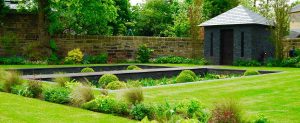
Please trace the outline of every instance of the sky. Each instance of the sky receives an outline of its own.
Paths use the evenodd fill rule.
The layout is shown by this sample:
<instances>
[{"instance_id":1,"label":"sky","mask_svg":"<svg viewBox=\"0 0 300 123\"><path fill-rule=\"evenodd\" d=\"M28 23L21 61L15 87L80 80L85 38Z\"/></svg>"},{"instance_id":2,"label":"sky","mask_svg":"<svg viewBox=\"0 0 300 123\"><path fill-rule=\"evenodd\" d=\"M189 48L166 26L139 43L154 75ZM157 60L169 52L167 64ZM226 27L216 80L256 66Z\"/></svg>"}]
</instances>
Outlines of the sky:
<instances>
[{"instance_id":1,"label":"sky","mask_svg":"<svg viewBox=\"0 0 300 123\"><path fill-rule=\"evenodd\" d=\"M136 5L138 3L142 3L146 0L130 0L131 5ZM290 0L291 3L297 0Z\"/></svg>"}]
</instances>

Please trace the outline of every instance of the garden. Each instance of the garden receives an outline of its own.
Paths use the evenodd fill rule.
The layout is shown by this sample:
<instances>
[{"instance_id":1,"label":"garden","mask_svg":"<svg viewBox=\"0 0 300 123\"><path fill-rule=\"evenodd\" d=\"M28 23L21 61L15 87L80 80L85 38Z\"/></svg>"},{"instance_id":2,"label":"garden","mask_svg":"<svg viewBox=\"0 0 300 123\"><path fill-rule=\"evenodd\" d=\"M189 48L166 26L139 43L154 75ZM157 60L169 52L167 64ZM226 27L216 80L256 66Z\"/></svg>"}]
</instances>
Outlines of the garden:
<instances>
[{"instance_id":1,"label":"garden","mask_svg":"<svg viewBox=\"0 0 300 123\"><path fill-rule=\"evenodd\" d=\"M282 37L287 36L288 24L288 11L300 1L295 1L291 4L285 0L272 1L256 0L159 0L149 0L132 6L132 0L88 0L34 0L8 1L0 0L0 123L18 123L22 122L35 123L72 123L76 122L91 123L97 122L104 123L217 123L296 123L300 121L300 82L300 49L294 48L289 52L289 56L285 56L285 48ZM256 12L271 20L276 20L274 27L270 28L270 37L275 47L273 57L264 57L267 53L262 54L261 58L246 58L258 55L247 49L242 48L242 44L247 43L246 33L242 33L241 52L233 53L241 59L234 58L231 65L215 65L214 61L219 61L215 55L218 50L213 43L213 33L209 34L211 38L210 51L202 47L210 48L205 42L206 35L198 25L240 5L243 5L247 10ZM253 49L259 50L258 46Z\"/></svg>"}]
</instances>

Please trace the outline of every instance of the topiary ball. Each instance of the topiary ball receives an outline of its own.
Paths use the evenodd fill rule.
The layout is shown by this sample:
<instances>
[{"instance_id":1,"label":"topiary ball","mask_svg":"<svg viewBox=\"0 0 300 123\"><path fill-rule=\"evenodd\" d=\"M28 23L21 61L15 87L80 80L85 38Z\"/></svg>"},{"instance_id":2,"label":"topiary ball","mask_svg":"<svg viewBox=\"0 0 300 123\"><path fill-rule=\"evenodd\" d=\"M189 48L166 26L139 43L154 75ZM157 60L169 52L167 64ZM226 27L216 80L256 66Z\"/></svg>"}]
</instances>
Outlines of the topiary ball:
<instances>
[{"instance_id":1,"label":"topiary ball","mask_svg":"<svg viewBox=\"0 0 300 123\"><path fill-rule=\"evenodd\" d=\"M195 81L194 77L189 74L185 74L187 73L183 74L180 74L177 76L175 82L176 80L176 83L192 82Z\"/></svg>"},{"instance_id":2,"label":"topiary ball","mask_svg":"<svg viewBox=\"0 0 300 123\"><path fill-rule=\"evenodd\" d=\"M194 79L197 79L197 76L193 71L189 70L185 70L180 73L181 74L187 74L191 75Z\"/></svg>"},{"instance_id":3,"label":"topiary ball","mask_svg":"<svg viewBox=\"0 0 300 123\"><path fill-rule=\"evenodd\" d=\"M143 69L135 65L131 65L127 67L127 70L141 70Z\"/></svg>"},{"instance_id":4,"label":"topiary ball","mask_svg":"<svg viewBox=\"0 0 300 123\"><path fill-rule=\"evenodd\" d=\"M115 81L119 81L118 77L112 74L105 74L101 76L98 82L99 82L100 85L105 86L111 82Z\"/></svg>"},{"instance_id":5,"label":"topiary ball","mask_svg":"<svg viewBox=\"0 0 300 123\"><path fill-rule=\"evenodd\" d=\"M244 72L244 76L258 75L261 74L257 71L253 70L248 70Z\"/></svg>"},{"instance_id":6,"label":"topiary ball","mask_svg":"<svg viewBox=\"0 0 300 123\"><path fill-rule=\"evenodd\" d=\"M117 81L112 81L114 82L110 82L106 87L106 89L109 89L114 90L126 88L126 83L125 82Z\"/></svg>"},{"instance_id":7,"label":"topiary ball","mask_svg":"<svg viewBox=\"0 0 300 123\"><path fill-rule=\"evenodd\" d=\"M81 70L81 74L82 73L95 72L92 68L91 68L87 67L88 68L84 68Z\"/></svg>"}]
</instances>

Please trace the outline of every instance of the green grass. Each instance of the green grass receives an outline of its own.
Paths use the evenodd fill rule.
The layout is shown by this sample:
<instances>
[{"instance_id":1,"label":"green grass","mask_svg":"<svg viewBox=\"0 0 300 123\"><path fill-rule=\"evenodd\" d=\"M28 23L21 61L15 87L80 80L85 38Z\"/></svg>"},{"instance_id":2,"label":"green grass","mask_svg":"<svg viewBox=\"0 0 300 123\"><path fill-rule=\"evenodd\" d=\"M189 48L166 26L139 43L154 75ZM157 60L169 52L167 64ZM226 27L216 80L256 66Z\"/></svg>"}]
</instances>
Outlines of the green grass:
<instances>
[{"instance_id":1,"label":"green grass","mask_svg":"<svg viewBox=\"0 0 300 123\"><path fill-rule=\"evenodd\" d=\"M291 68L256 68L234 67L221 67L224 68L242 69L267 70L282 70L286 71L281 73L275 74L265 75L246 77L236 78L224 80L218 80L212 81L208 83L202 83L200 82L187 85L176 86L147 89L145 91L145 101L153 103L154 102L163 102L168 101L175 102L180 101L184 99L189 99L196 98L200 100L209 107L212 108L214 103L225 98L230 98L239 101L241 106L244 111L244 114L247 119L253 119L259 114L263 114L271 120L275 122L279 122L292 123L300 121L300 79L300 70Z\"/></svg>"},{"instance_id":2,"label":"green grass","mask_svg":"<svg viewBox=\"0 0 300 123\"><path fill-rule=\"evenodd\" d=\"M128 119L115 116L107 114L98 113L85 110L78 108L51 103L35 99L27 98L11 94L5 93L0 92L0 122L3 123L80 123L96 123L94 122L103 123L126 123L137 122Z\"/></svg>"},{"instance_id":3,"label":"green grass","mask_svg":"<svg viewBox=\"0 0 300 123\"><path fill-rule=\"evenodd\" d=\"M245 117L254 120L258 114L263 114L269 119L274 122L294 123L300 121L300 76L300 68L280 68L258 67L243 67L221 66L209 66L212 67L223 68L238 69L261 70L276 70L283 71L282 73L263 75L237 78L222 80L213 80L208 83L202 82L198 82L190 84L177 86L171 86L145 89L145 102L152 103L159 103L167 101L176 102L182 101L184 99L189 99L196 98L200 100L210 108L212 108L214 103L225 98L232 98L239 101ZM23 117L14 111L19 109L14 109L9 111L11 115L16 116L14 118ZM30 110L31 105L23 102L24 110ZM168 64L168 66L183 66L185 67L194 66L198 65L178 65ZM30 113L23 113L25 115L34 117L39 115L33 115ZM7 107L17 107L13 104L7 104ZM71 117L65 121L74 121ZM3 116L7 116L0 113L0 120ZM59 113L55 113L51 115L59 115ZM0 107L1 113L4 108ZM35 112L40 113L37 109L35 109ZM0 66L1 67L12 67L10 66ZM21 68L25 66L17 66ZM79 112L83 110L77 109ZM14 95L12 99L16 98ZM2 100L4 98L0 96ZM0 104L1 107L4 104ZM50 105L56 105L55 103ZM93 117L89 119L95 119ZM8 109L3 110L7 111Z\"/></svg>"}]
</instances>

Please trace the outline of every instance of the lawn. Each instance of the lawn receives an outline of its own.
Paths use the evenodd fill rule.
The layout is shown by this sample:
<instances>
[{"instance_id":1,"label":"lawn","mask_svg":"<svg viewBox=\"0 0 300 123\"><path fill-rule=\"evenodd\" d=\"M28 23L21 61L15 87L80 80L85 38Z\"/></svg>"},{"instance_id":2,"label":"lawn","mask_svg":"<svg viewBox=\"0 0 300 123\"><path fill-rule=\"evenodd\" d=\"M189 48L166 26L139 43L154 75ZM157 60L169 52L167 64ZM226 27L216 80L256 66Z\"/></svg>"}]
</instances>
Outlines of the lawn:
<instances>
[{"instance_id":1,"label":"lawn","mask_svg":"<svg viewBox=\"0 0 300 123\"><path fill-rule=\"evenodd\" d=\"M278 122L293 123L300 121L300 79L300 69L284 68L252 68L230 67L223 67L221 68L248 69L275 70L283 70L284 72L275 74L246 77L222 80L217 80L211 81L207 83L200 82L186 85L146 89L145 96L146 102L165 102L165 100L173 102L178 101L185 99L189 99L196 98L200 100L210 108L216 102L226 98L237 100L240 104L242 108L247 119L251 119L255 118L259 114L263 114L267 117L274 122Z\"/></svg>"},{"instance_id":2,"label":"lawn","mask_svg":"<svg viewBox=\"0 0 300 123\"><path fill-rule=\"evenodd\" d=\"M154 103L159 103L167 101L176 102L185 99L189 99L196 98L200 100L209 107L212 108L214 103L225 98L229 98L237 100L241 106L247 119L252 119L256 118L257 114L263 114L274 122L279 122L292 123L300 121L300 69L292 68L278 68L256 67L242 67L220 66L209 66L212 67L216 67L236 69L274 70L284 71L283 72L274 74L263 75L220 80L215 80L207 82L197 82L195 83L177 86L167 86L156 88L145 89L145 102ZM7 99L6 103L1 100L0 109L0 119L4 119L8 120L13 119L17 121L24 121L24 118L29 117L35 117L36 118L29 121L37 121L37 122L46 117L48 120L59 121L63 120L72 122L73 121L81 121L85 122L101 120L101 117L112 117L114 116L90 112L75 108L44 102L32 99L27 99L22 97L0 93L1 99ZM65 108L69 109L68 111L72 112L73 115L68 115L71 113L65 113ZM27 112L19 116L17 111ZM126 122L126 120L121 118L120 119L114 118L113 119L122 121ZM57 110L52 110L51 106L57 108ZM82 112L88 112L83 117ZM19 102L17 103L12 103L6 104L9 102ZM41 111L41 107L46 109ZM191 66L189 65L179 65L182 66ZM7 68L10 66L1 66ZM29 102L31 101L35 102L32 104ZM8 105L3 108L4 104ZM94 117L85 116L87 115L90 115ZM56 113L59 111L64 113ZM172 66L179 66L177 65L169 65ZM39 106L35 103L41 104ZM10 109L12 107L17 109ZM22 106L15 106L20 105Z\"/></svg>"},{"instance_id":3,"label":"lawn","mask_svg":"<svg viewBox=\"0 0 300 123\"><path fill-rule=\"evenodd\" d=\"M131 120L124 118L111 115L93 112L85 110L78 108L73 108L73 107L56 104L43 101L37 99L27 98L11 94L3 93L0 92L0 122L3 123L41 123L96 123L94 122L103 123L121 123L121 122L125 123L136 122Z\"/></svg>"}]
</instances>

